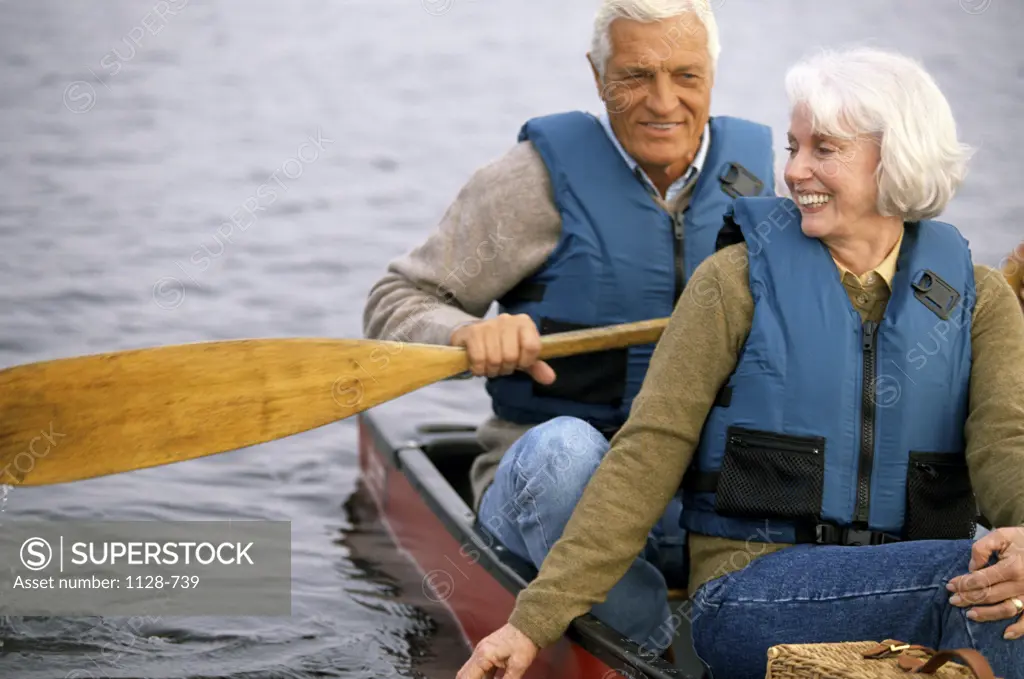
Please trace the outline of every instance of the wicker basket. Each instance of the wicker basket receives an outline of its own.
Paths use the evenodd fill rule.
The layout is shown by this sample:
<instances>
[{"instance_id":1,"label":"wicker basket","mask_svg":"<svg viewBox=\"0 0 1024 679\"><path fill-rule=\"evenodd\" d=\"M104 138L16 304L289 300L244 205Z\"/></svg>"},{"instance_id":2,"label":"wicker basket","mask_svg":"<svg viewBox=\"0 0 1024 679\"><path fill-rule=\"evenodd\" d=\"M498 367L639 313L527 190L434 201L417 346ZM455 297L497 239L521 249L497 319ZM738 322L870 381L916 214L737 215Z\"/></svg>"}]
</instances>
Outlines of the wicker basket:
<instances>
[{"instance_id":1,"label":"wicker basket","mask_svg":"<svg viewBox=\"0 0 1024 679\"><path fill-rule=\"evenodd\" d=\"M981 654L970 649L962 649L938 652L925 646L911 645L889 639L880 643L871 641L859 642L809 644L786 644L773 646L768 651L766 679L908 679L907 675L914 673L929 673L938 679L996 679L990 666Z\"/></svg>"}]
</instances>

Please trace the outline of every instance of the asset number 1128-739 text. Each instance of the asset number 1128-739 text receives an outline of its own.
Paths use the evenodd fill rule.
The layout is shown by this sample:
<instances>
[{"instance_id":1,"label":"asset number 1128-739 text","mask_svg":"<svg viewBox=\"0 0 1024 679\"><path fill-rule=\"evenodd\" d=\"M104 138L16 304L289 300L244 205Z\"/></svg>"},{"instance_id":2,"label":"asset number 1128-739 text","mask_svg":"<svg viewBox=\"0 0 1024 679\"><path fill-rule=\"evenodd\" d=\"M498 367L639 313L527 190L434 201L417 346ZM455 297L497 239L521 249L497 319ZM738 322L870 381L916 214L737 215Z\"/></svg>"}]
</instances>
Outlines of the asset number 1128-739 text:
<instances>
[{"instance_id":1,"label":"asset number 1128-739 text","mask_svg":"<svg viewBox=\"0 0 1024 679\"><path fill-rule=\"evenodd\" d=\"M169 588L188 589L198 587L199 581L199 576L193 575L189 576L175 575L172 576L152 575L146 576L127 576L125 579L127 589L158 589Z\"/></svg>"}]
</instances>

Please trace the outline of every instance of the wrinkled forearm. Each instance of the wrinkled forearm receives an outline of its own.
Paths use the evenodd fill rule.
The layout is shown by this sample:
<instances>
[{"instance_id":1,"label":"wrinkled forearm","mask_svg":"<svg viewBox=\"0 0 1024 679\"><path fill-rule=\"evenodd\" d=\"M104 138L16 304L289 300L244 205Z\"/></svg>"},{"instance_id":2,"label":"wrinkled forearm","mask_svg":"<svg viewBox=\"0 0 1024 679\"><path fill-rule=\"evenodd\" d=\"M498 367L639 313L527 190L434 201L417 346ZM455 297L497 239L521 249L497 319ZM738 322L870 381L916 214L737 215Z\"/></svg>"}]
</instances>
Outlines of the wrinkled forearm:
<instances>
[{"instance_id":1,"label":"wrinkled forearm","mask_svg":"<svg viewBox=\"0 0 1024 679\"><path fill-rule=\"evenodd\" d=\"M502 157L478 170L461 190L436 229L424 243L389 264L386 275L371 288L364 311L364 335L369 338L439 344L448 344L452 332L460 325L482 319L494 301L542 266L559 241L562 223L553 202L546 168L531 144L523 142L518 144Z\"/></svg>"},{"instance_id":2,"label":"wrinkled forearm","mask_svg":"<svg viewBox=\"0 0 1024 679\"><path fill-rule=\"evenodd\" d=\"M995 527L1024 525L1024 396L1024 316L1014 293L1002 275L994 269L980 265L975 267L977 302L972 320L972 349L973 359L970 386L970 411L965 428L967 460L981 511Z\"/></svg>"},{"instance_id":3,"label":"wrinkled forearm","mask_svg":"<svg viewBox=\"0 0 1024 679\"><path fill-rule=\"evenodd\" d=\"M689 282L654 353L642 388L633 404L629 419L612 441L610 449L588 485L562 535L545 560L537 578L520 594L509 622L542 647L556 641L574 619L605 599L608 592L622 577L643 548L648 534L677 490L698 443L703 424L719 390L733 370L749 324L740 320L752 314L752 302L746 280L746 250L723 250L700 266ZM707 304L709 290L720 296L719 303Z\"/></svg>"}]
</instances>

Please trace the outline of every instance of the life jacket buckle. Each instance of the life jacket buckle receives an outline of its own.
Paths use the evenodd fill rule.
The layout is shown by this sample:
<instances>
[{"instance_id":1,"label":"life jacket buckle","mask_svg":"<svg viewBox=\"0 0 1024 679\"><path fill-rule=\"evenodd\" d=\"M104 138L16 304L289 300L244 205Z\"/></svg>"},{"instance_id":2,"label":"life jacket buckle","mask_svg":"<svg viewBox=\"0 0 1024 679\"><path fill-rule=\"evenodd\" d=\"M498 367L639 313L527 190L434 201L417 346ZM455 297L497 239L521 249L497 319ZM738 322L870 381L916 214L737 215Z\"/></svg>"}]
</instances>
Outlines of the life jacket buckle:
<instances>
[{"instance_id":1,"label":"life jacket buckle","mask_svg":"<svg viewBox=\"0 0 1024 679\"><path fill-rule=\"evenodd\" d=\"M961 293L947 283L933 271L926 269L917 273L911 282L915 297L940 318L947 321L961 298Z\"/></svg>"},{"instance_id":2,"label":"life jacket buckle","mask_svg":"<svg viewBox=\"0 0 1024 679\"><path fill-rule=\"evenodd\" d=\"M829 524L818 523L815 527L815 543L823 545L862 546L886 544L900 541L899 537L883 532L851 527L840 527Z\"/></svg>"},{"instance_id":3,"label":"life jacket buckle","mask_svg":"<svg viewBox=\"0 0 1024 679\"><path fill-rule=\"evenodd\" d=\"M760 195L764 187L764 182L740 164L735 162L730 162L719 176L723 191L733 198L746 197L754 197Z\"/></svg>"}]
</instances>

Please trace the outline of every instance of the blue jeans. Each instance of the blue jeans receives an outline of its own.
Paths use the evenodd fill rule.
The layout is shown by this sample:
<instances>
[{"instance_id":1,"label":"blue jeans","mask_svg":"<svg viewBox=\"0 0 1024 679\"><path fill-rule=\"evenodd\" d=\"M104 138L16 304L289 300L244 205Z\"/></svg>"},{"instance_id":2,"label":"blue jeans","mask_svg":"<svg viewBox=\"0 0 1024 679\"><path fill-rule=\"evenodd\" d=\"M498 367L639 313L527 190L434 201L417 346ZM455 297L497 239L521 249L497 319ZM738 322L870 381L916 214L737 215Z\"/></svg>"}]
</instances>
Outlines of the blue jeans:
<instances>
[{"instance_id":1,"label":"blue jeans","mask_svg":"<svg viewBox=\"0 0 1024 679\"><path fill-rule=\"evenodd\" d=\"M997 676L1007 679L1024 679L1024 639L1004 640L1001 634L1012 621L972 622L966 616L967 609L950 605L946 583L955 576L967 572L972 541L934 540L856 547L799 545L753 559L746 567L710 581L694 593L692 629L695 650L715 678L739 679L765 677L767 649L774 644L880 640L890 638L940 649L973 647L988 659Z\"/></svg>"},{"instance_id":2,"label":"blue jeans","mask_svg":"<svg viewBox=\"0 0 1024 679\"><path fill-rule=\"evenodd\" d=\"M481 499L478 522L510 551L539 569L545 557L560 536L587 484L609 448L608 442L600 432L583 420L569 417L559 417L534 427L521 437L502 457L494 480ZM657 656L672 642L671 632L666 623L670 619L665 578L659 568L682 569L683 539L679 526L680 502L674 501L668 508L663 519L649 537L647 547L608 594L605 601L592 607L591 613L615 630L639 644L646 653Z\"/></svg>"}]
</instances>

